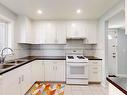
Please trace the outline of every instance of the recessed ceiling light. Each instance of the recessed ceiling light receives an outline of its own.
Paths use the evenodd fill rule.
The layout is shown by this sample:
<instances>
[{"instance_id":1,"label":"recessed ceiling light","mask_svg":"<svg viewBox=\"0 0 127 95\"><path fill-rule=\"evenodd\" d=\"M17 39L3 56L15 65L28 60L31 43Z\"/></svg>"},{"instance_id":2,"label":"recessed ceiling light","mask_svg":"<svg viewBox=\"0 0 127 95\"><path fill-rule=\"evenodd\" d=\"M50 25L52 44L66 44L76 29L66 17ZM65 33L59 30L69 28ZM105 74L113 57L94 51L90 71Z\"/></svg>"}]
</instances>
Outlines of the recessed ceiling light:
<instances>
[{"instance_id":1,"label":"recessed ceiling light","mask_svg":"<svg viewBox=\"0 0 127 95\"><path fill-rule=\"evenodd\" d=\"M38 15L39 14L42 14L42 10L37 10Z\"/></svg>"},{"instance_id":2,"label":"recessed ceiling light","mask_svg":"<svg viewBox=\"0 0 127 95\"><path fill-rule=\"evenodd\" d=\"M113 39L111 35L108 35L108 39L110 40Z\"/></svg>"},{"instance_id":3,"label":"recessed ceiling light","mask_svg":"<svg viewBox=\"0 0 127 95\"><path fill-rule=\"evenodd\" d=\"M77 9L76 12L78 14L80 14L82 11L79 9Z\"/></svg>"}]
</instances>

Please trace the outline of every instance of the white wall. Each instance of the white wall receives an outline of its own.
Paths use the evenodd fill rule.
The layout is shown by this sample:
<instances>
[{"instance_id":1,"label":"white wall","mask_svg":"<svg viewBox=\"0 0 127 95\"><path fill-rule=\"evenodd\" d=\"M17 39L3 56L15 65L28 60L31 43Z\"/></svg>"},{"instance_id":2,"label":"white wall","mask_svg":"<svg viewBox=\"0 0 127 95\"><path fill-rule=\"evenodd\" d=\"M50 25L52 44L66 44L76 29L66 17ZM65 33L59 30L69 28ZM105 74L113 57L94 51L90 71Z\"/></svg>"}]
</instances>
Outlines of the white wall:
<instances>
[{"instance_id":1,"label":"white wall","mask_svg":"<svg viewBox=\"0 0 127 95\"><path fill-rule=\"evenodd\" d=\"M106 40L105 39L106 32L105 31L105 21L106 21L110 18L115 15L122 10L126 9L123 7L125 7L124 0L121 0L117 5L113 7L107 12L99 19L99 23L98 27L99 25L98 38L97 36L98 40L98 45L97 49L98 49L96 53L97 56L101 58L103 58L102 73L102 81L104 82L101 84L105 86L106 84L106 80L107 70L106 72L107 68L107 64L105 63L106 59L106 55L105 57L106 52L105 43Z\"/></svg>"},{"instance_id":2,"label":"white wall","mask_svg":"<svg viewBox=\"0 0 127 95\"><path fill-rule=\"evenodd\" d=\"M17 15L4 6L1 4L0 5L0 18L7 19L5 20L11 21L15 21L17 16Z\"/></svg>"},{"instance_id":3,"label":"white wall","mask_svg":"<svg viewBox=\"0 0 127 95\"><path fill-rule=\"evenodd\" d=\"M30 45L30 56L65 56L68 50L69 51L73 49L74 50L79 50L83 52L85 56L95 56L96 50L96 45L85 45L82 43L78 44L80 43L77 44L74 40L73 45L71 43L71 47L70 45L68 46L69 43L66 44L68 45ZM76 47L74 46L78 45L78 47Z\"/></svg>"}]
</instances>

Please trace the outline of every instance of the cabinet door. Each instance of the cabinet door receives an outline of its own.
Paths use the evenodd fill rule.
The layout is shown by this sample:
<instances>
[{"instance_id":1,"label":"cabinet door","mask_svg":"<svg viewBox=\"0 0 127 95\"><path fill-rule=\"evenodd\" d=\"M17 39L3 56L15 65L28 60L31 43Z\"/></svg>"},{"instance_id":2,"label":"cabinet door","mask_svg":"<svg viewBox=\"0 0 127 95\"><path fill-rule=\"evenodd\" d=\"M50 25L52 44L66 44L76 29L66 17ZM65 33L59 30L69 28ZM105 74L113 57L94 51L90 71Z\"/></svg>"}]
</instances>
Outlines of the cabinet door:
<instances>
[{"instance_id":1,"label":"cabinet door","mask_svg":"<svg viewBox=\"0 0 127 95\"><path fill-rule=\"evenodd\" d=\"M46 35L45 32L43 23L40 21L33 21L32 24L32 30L33 34L32 32L33 36L33 40L32 43L35 44L45 44Z\"/></svg>"},{"instance_id":2,"label":"cabinet door","mask_svg":"<svg viewBox=\"0 0 127 95\"><path fill-rule=\"evenodd\" d=\"M45 39L45 44L55 44L56 42L56 37L55 24L52 22L44 22L43 26L44 25L43 29L44 28L46 38Z\"/></svg>"},{"instance_id":3,"label":"cabinet door","mask_svg":"<svg viewBox=\"0 0 127 95\"><path fill-rule=\"evenodd\" d=\"M97 42L96 38L97 34L97 22L95 21L88 21L86 24L86 43L89 44L96 44Z\"/></svg>"},{"instance_id":4,"label":"cabinet door","mask_svg":"<svg viewBox=\"0 0 127 95\"><path fill-rule=\"evenodd\" d=\"M41 60L36 60L32 62L31 61L32 67L32 84L36 82L37 81L44 81L44 62Z\"/></svg>"},{"instance_id":5,"label":"cabinet door","mask_svg":"<svg viewBox=\"0 0 127 95\"><path fill-rule=\"evenodd\" d=\"M101 65L89 65L89 81L92 82L101 82Z\"/></svg>"},{"instance_id":6,"label":"cabinet door","mask_svg":"<svg viewBox=\"0 0 127 95\"><path fill-rule=\"evenodd\" d=\"M65 81L65 60L57 60L56 63L57 63L56 66L56 81Z\"/></svg>"},{"instance_id":7,"label":"cabinet door","mask_svg":"<svg viewBox=\"0 0 127 95\"><path fill-rule=\"evenodd\" d=\"M55 75L56 77L55 69L56 69L54 65L54 60L46 60L44 61L45 69L45 81L55 81Z\"/></svg>"},{"instance_id":8,"label":"cabinet door","mask_svg":"<svg viewBox=\"0 0 127 95\"><path fill-rule=\"evenodd\" d=\"M20 88L21 80L19 74L19 69L15 69L13 70L8 72L2 75L3 77L3 95L20 95Z\"/></svg>"},{"instance_id":9,"label":"cabinet door","mask_svg":"<svg viewBox=\"0 0 127 95\"><path fill-rule=\"evenodd\" d=\"M73 22L68 22L67 25L67 38L85 38L85 23L84 23L80 21L71 21Z\"/></svg>"},{"instance_id":10,"label":"cabinet door","mask_svg":"<svg viewBox=\"0 0 127 95\"><path fill-rule=\"evenodd\" d=\"M17 27L16 26L18 33L15 35L20 35L18 36L19 38L19 43L31 43L31 20L30 22L29 18L22 16L24 17L20 16L22 17L19 16L17 20L17 25L16 23Z\"/></svg>"},{"instance_id":11,"label":"cabinet door","mask_svg":"<svg viewBox=\"0 0 127 95\"><path fill-rule=\"evenodd\" d=\"M21 67L20 66L20 70L21 74L20 72L21 76L20 74L21 80L21 86L20 84L21 88L21 95L23 95L28 91L31 86L31 64L27 64L25 65Z\"/></svg>"},{"instance_id":12,"label":"cabinet door","mask_svg":"<svg viewBox=\"0 0 127 95\"><path fill-rule=\"evenodd\" d=\"M32 41L32 37L33 39L32 35L33 37L31 30L31 20L28 18L26 18L25 21L26 25L25 23L26 27L26 38L27 36L26 41L27 43L31 43Z\"/></svg>"},{"instance_id":13,"label":"cabinet door","mask_svg":"<svg viewBox=\"0 0 127 95\"><path fill-rule=\"evenodd\" d=\"M56 23L56 33L57 39L56 37L57 41L56 44L66 44L66 26L64 22L60 22Z\"/></svg>"}]
</instances>

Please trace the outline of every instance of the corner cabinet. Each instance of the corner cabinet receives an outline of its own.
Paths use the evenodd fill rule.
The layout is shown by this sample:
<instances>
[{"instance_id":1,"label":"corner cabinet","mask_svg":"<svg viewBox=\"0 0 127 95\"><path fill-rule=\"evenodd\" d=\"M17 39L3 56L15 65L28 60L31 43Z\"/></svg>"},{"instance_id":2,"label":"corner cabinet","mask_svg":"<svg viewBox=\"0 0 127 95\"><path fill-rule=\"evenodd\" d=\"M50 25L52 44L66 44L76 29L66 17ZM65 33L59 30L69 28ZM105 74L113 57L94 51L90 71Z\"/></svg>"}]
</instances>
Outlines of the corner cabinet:
<instances>
[{"instance_id":1,"label":"corner cabinet","mask_svg":"<svg viewBox=\"0 0 127 95\"><path fill-rule=\"evenodd\" d=\"M2 74L0 77L0 95L24 95L29 89L36 81L50 81L61 82L65 82L65 60L36 60L19 67L17 67L17 68L7 72L7 73Z\"/></svg>"},{"instance_id":2,"label":"corner cabinet","mask_svg":"<svg viewBox=\"0 0 127 95\"><path fill-rule=\"evenodd\" d=\"M30 38L32 38L31 27L31 22L29 18L24 16L19 16L16 21L16 35L14 36L18 37L17 40L18 38L18 43L31 43L32 39Z\"/></svg>"},{"instance_id":3,"label":"corner cabinet","mask_svg":"<svg viewBox=\"0 0 127 95\"><path fill-rule=\"evenodd\" d=\"M43 60L36 60L34 61L33 61L29 64L31 64L31 70L32 74L31 72L32 77L31 78L32 80L31 81L33 85L36 81L44 81L44 64Z\"/></svg>"},{"instance_id":4,"label":"corner cabinet","mask_svg":"<svg viewBox=\"0 0 127 95\"><path fill-rule=\"evenodd\" d=\"M0 94L1 95L24 95L29 89L32 84L31 83L31 66L30 64L26 64L26 65L20 67L6 73L2 75L2 92L3 90L2 94Z\"/></svg>"}]
</instances>

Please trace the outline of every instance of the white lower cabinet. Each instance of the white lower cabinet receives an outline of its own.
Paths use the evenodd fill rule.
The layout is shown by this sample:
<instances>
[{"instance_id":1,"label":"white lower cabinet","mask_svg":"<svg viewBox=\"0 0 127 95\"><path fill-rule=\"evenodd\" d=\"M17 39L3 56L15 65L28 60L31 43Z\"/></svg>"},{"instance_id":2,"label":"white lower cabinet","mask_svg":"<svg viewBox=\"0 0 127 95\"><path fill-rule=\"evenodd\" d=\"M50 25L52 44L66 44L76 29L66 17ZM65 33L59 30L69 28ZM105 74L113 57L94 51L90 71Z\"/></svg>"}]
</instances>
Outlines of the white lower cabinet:
<instances>
[{"instance_id":1,"label":"white lower cabinet","mask_svg":"<svg viewBox=\"0 0 127 95\"><path fill-rule=\"evenodd\" d=\"M37 60L33 61L27 64L10 71L7 72L0 76L0 95L24 95L29 89L32 85L34 83L37 81L65 81L65 60Z\"/></svg>"},{"instance_id":2,"label":"white lower cabinet","mask_svg":"<svg viewBox=\"0 0 127 95\"><path fill-rule=\"evenodd\" d=\"M65 61L61 60L57 60L56 65L55 63L56 67L56 73L55 80L58 81L65 81Z\"/></svg>"},{"instance_id":3,"label":"white lower cabinet","mask_svg":"<svg viewBox=\"0 0 127 95\"><path fill-rule=\"evenodd\" d=\"M20 77L19 68L17 69L15 69L6 73L2 75L2 79L3 91L3 95L21 95L20 92L21 94L20 89L21 80Z\"/></svg>"},{"instance_id":4,"label":"white lower cabinet","mask_svg":"<svg viewBox=\"0 0 127 95\"><path fill-rule=\"evenodd\" d=\"M2 75L2 84L3 94L0 94L1 95L24 95L29 89L31 85L31 65L29 64L27 64L18 68L8 72Z\"/></svg>"},{"instance_id":5,"label":"white lower cabinet","mask_svg":"<svg viewBox=\"0 0 127 95\"><path fill-rule=\"evenodd\" d=\"M54 62L56 61L52 60L44 60L45 70L45 81L55 81L55 77L57 75L55 74L56 68Z\"/></svg>"},{"instance_id":6,"label":"white lower cabinet","mask_svg":"<svg viewBox=\"0 0 127 95\"><path fill-rule=\"evenodd\" d=\"M20 90L21 88L21 94L19 95L24 95L29 89L32 85L31 84L31 64L27 64L21 67L20 68L20 75L21 81L20 88L21 86Z\"/></svg>"},{"instance_id":7,"label":"white lower cabinet","mask_svg":"<svg viewBox=\"0 0 127 95\"><path fill-rule=\"evenodd\" d=\"M32 79L31 77L32 81L31 79L32 83L32 84L36 82L37 81L44 81L44 64L43 60L36 60L34 61L33 61L30 63L32 68L31 71L32 71L31 75L32 73Z\"/></svg>"},{"instance_id":8,"label":"white lower cabinet","mask_svg":"<svg viewBox=\"0 0 127 95\"><path fill-rule=\"evenodd\" d=\"M30 63L32 66L32 71L31 75L32 73L32 79L31 77L32 81L32 84L37 81L65 81L65 60L36 60Z\"/></svg>"},{"instance_id":9,"label":"white lower cabinet","mask_svg":"<svg viewBox=\"0 0 127 95\"><path fill-rule=\"evenodd\" d=\"M101 71L102 73L101 68L101 64L102 64L101 60L89 60L89 75L88 73L89 78L88 76L89 82L101 82Z\"/></svg>"},{"instance_id":10,"label":"white lower cabinet","mask_svg":"<svg viewBox=\"0 0 127 95\"><path fill-rule=\"evenodd\" d=\"M45 81L65 81L65 60L44 60L45 70Z\"/></svg>"}]
</instances>

